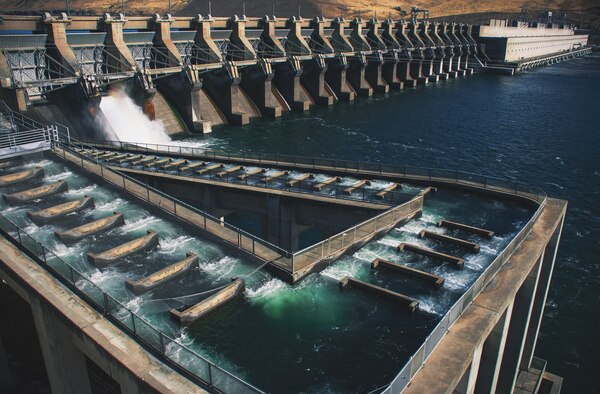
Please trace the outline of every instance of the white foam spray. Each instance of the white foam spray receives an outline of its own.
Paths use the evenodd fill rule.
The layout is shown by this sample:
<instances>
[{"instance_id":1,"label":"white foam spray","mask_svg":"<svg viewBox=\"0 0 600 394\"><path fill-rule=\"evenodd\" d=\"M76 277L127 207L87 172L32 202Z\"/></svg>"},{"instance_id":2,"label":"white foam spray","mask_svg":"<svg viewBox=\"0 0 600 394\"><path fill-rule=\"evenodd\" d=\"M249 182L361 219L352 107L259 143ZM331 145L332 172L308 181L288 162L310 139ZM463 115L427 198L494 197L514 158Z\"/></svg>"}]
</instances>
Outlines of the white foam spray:
<instances>
[{"instance_id":1,"label":"white foam spray","mask_svg":"<svg viewBox=\"0 0 600 394\"><path fill-rule=\"evenodd\" d=\"M143 112L141 108L122 90L116 89L112 89L110 95L102 97L100 107L109 125L101 125L105 128L106 135L111 135L109 127L113 130L119 140L126 142L169 144L172 140L166 132L162 121L149 119Z\"/></svg>"}]
</instances>

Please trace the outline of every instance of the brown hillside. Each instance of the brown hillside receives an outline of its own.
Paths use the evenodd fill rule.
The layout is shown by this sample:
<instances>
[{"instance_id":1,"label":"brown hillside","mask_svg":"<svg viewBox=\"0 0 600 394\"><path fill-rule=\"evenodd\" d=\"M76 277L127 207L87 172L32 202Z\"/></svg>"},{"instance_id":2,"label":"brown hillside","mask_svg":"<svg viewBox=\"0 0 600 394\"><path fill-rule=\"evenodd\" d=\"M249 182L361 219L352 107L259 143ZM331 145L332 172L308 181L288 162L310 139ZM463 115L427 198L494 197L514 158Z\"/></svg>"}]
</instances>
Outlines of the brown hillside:
<instances>
[{"instance_id":1,"label":"brown hillside","mask_svg":"<svg viewBox=\"0 0 600 394\"><path fill-rule=\"evenodd\" d=\"M302 16L309 17L322 14L328 17L343 15L350 18L359 15L370 17L376 14L381 18L390 15L395 19L401 14L393 8L399 7L409 12L412 5L430 10L430 17L438 17L465 14L498 12L507 13L518 13L523 4L527 4L530 10L528 17L537 18L540 10L566 11L573 21L580 22L583 15L585 25L597 28L600 20L600 1L580 0L418 0L411 1L396 0L212 0L212 14L216 16L227 16L235 14L242 15L242 4L246 3L246 16L260 16L272 13L273 4L277 16L297 15L299 3ZM66 0L0 0L0 9L4 12L25 12L52 10L66 10ZM73 12L101 13L108 12L119 12L121 8L121 0L69 0L70 8ZM168 0L124 0L126 14L138 14L166 13L168 9ZM209 0L171 0L171 10L174 15L184 15L207 14Z\"/></svg>"}]
</instances>

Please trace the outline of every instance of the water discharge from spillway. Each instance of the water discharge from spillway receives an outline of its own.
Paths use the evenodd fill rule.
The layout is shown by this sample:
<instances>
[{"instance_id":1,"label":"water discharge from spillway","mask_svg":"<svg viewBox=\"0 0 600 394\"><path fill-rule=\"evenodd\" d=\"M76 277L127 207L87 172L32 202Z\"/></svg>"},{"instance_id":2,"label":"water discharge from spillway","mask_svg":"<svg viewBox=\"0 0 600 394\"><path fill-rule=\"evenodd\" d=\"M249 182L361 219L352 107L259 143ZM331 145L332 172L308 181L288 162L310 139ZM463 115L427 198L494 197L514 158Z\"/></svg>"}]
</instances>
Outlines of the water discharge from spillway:
<instances>
[{"instance_id":1,"label":"water discharge from spillway","mask_svg":"<svg viewBox=\"0 0 600 394\"><path fill-rule=\"evenodd\" d=\"M112 134L107 129L112 128L119 141L156 144L170 144L172 140L166 132L163 123L159 120L151 120L133 100L122 89L111 89L110 95L101 98L100 107L104 115L108 124L102 125L107 136Z\"/></svg>"}]
</instances>

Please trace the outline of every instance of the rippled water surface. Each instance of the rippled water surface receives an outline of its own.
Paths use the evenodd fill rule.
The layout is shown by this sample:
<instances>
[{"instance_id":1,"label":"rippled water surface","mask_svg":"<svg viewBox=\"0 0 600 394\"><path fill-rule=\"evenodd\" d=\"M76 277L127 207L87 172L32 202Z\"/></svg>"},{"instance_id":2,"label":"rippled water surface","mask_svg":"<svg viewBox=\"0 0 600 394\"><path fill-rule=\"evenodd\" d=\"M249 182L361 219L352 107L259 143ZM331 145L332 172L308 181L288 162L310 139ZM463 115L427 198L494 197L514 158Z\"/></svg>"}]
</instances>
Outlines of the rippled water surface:
<instances>
[{"instance_id":1,"label":"rippled water surface","mask_svg":"<svg viewBox=\"0 0 600 394\"><path fill-rule=\"evenodd\" d=\"M428 86L337 105L330 108L315 108L306 114L286 114L276 121L257 120L247 127L220 127L207 137L194 138L195 145L235 150L247 150L344 159L459 169L511 178L543 188L551 196L569 200L569 209L536 354L549 361L549 370L565 377L565 392L582 392L599 391L595 374L598 368L600 313L600 235L599 231L600 209L597 204L600 197L600 56L595 55L550 66L514 76L478 75L467 79L451 80ZM276 316L285 298L273 305L265 294L253 306ZM331 323L339 316L322 313ZM324 273L339 276L333 269Z\"/></svg>"}]
</instances>

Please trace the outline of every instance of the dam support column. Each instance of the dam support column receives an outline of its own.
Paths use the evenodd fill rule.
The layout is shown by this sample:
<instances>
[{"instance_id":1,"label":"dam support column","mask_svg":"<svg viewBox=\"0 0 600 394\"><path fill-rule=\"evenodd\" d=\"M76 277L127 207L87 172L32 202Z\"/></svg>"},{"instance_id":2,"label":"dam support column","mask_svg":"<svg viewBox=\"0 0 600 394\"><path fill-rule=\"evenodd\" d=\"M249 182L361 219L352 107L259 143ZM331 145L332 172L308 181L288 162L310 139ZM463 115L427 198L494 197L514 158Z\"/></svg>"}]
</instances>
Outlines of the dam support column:
<instances>
[{"instance_id":1,"label":"dam support column","mask_svg":"<svg viewBox=\"0 0 600 394\"><path fill-rule=\"evenodd\" d=\"M383 55L384 61L382 68L382 77L389 86L391 90L400 90L404 88L404 84L399 77L399 64L400 60L399 55L401 48L399 43L394 36L393 31L394 23L391 19L387 19L381 23L382 33L380 37L386 49Z\"/></svg>"},{"instance_id":2,"label":"dam support column","mask_svg":"<svg viewBox=\"0 0 600 394\"><path fill-rule=\"evenodd\" d=\"M355 92L360 96L366 97L371 96L373 92L373 88L366 78L366 71L368 64L366 57L366 54L371 52L371 48L362 33L363 22L361 18L354 18L350 24L352 31L350 38L350 42L355 52L354 55L348 58L349 62L349 66L347 72L347 77Z\"/></svg>"},{"instance_id":3,"label":"dam support column","mask_svg":"<svg viewBox=\"0 0 600 394\"><path fill-rule=\"evenodd\" d=\"M458 33L457 32L458 26L456 23L452 23L449 28L449 35L454 44L454 50L455 54L453 60L454 60L453 69L458 72L458 76L466 76L466 71L463 67L463 58L462 60L464 50L462 42L458 37Z\"/></svg>"},{"instance_id":4,"label":"dam support column","mask_svg":"<svg viewBox=\"0 0 600 394\"><path fill-rule=\"evenodd\" d=\"M512 313L509 325L506 343L499 374L497 389L498 392L512 392L517 378L525 344L527 330L530 320L540 272L544 256L543 252L516 294Z\"/></svg>"},{"instance_id":5,"label":"dam support column","mask_svg":"<svg viewBox=\"0 0 600 394\"><path fill-rule=\"evenodd\" d=\"M107 56L106 63L107 71L110 73L133 71L137 70L137 64L125 42L123 36L123 26L125 23L125 18L121 15L116 19L109 14L105 14L103 19L104 31L106 31L105 45L105 49L111 56Z\"/></svg>"},{"instance_id":6,"label":"dam support column","mask_svg":"<svg viewBox=\"0 0 600 394\"><path fill-rule=\"evenodd\" d=\"M72 342L67 331L49 309L43 305L39 299L31 297L30 304L37 332L39 337L39 341L46 368L48 379L53 393L72 393L91 394L92 392L88 376L85 356Z\"/></svg>"},{"instance_id":7,"label":"dam support column","mask_svg":"<svg viewBox=\"0 0 600 394\"><path fill-rule=\"evenodd\" d=\"M16 111L23 112L27 110L28 102L26 91L24 88L18 88L13 85L11 72L9 68L8 61L4 53L0 52L0 95L9 107Z\"/></svg>"},{"instance_id":8,"label":"dam support column","mask_svg":"<svg viewBox=\"0 0 600 394\"><path fill-rule=\"evenodd\" d=\"M368 35L365 37L365 41L369 44L372 51L372 54L368 56L368 62L366 72L366 79L375 92L389 92L390 87L383 75L384 55L387 51L387 47L379 34L379 28L381 27L381 23L377 19L372 19L366 24L369 29ZM395 75L395 73L391 73L391 75Z\"/></svg>"},{"instance_id":9,"label":"dam support column","mask_svg":"<svg viewBox=\"0 0 600 394\"><path fill-rule=\"evenodd\" d=\"M302 57L311 55L311 50L301 34L301 19L291 18L286 22L290 29L286 42L287 48L284 48L275 34L274 20L270 21L269 30L269 34L270 40L278 44L274 46L280 49L281 53L280 58L287 55L287 61L274 64L275 75L273 82L289 106L290 109L296 111L307 111L312 103L311 98L304 88L301 83L301 78L304 71L303 66Z\"/></svg>"},{"instance_id":10,"label":"dam support column","mask_svg":"<svg viewBox=\"0 0 600 394\"><path fill-rule=\"evenodd\" d=\"M298 250L299 244L299 227L296 221L293 207L291 203L280 196L268 196L268 228L267 230L269 242L289 251L294 251Z\"/></svg>"},{"instance_id":11,"label":"dam support column","mask_svg":"<svg viewBox=\"0 0 600 394\"><path fill-rule=\"evenodd\" d=\"M324 32L324 26L325 20L321 17L317 17L310 22L313 29L311 36L311 50L313 54L313 59L302 61L302 73L300 77L301 83L316 104L321 105L332 105L338 98L330 86L326 83L326 74L328 67L326 57L332 57L335 51Z\"/></svg>"},{"instance_id":12,"label":"dam support column","mask_svg":"<svg viewBox=\"0 0 600 394\"><path fill-rule=\"evenodd\" d=\"M270 59L260 59L256 65L246 66L242 71L241 86L258 108L262 116L266 117L275 118L281 116L282 110L281 104L277 96L274 92L274 86L272 86L272 82L274 75Z\"/></svg>"},{"instance_id":13,"label":"dam support column","mask_svg":"<svg viewBox=\"0 0 600 394\"><path fill-rule=\"evenodd\" d=\"M250 116L242 107L240 99L241 94L239 86L241 79L236 65L232 62L227 62L222 68L205 74L204 82L204 86L206 90L215 102L229 123L236 125L243 125L249 123Z\"/></svg>"},{"instance_id":14,"label":"dam support column","mask_svg":"<svg viewBox=\"0 0 600 394\"><path fill-rule=\"evenodd\" d=\"M248 20L244 17L233 16L228 23L232 31L230 38L230 47L225 64L221 69L205 73L204 86L209 94L227 119L229 123L237 125L247 124L251 116L254 117L260 116L260 112L240 88L241 76L236 62L256 60L256 54L245 34L245 25Z\"/></svg>"},{"instance_id":15,"label":"dam support column","mask_svg":"<svg viewBox=\"0 0 600 394\"><path fill-rule=\"evenodd\" d=\"M534 357L536 345L543 316L544 307L546 303L549 290L559 244L564 223L564 215L562 221L555 231L545 249L539 280L536 291L526 338L520 367L523 370L528 370Z\"/></svg>"},{"instance_id":16,"label":"dam support column","mask_svg":"<svg viewBox=\"0 0 600 394\"><path fill-rule=\"evenodd\" d=\"M332 26L333 30L330 41L336 53L336 57L328 60L328 65L325 77L327 83L336 95L339 100L349 101L354 100L355 92L353 88L350 84L347 79L348 62L347 55L353 55L354 50L347 38L344 31L346 24L344 18L337 18L332 21Z\"/></svg>"},{"instance_id":17,"label":"dam support column","mask_svg":"<svg viewBox=\"0 0 600 394\"><path fill-rule=\"evenodd\" d=\"M300 80L303 86L308 92L316 104L328 106L332 105L337 98L332 88L326 83L326 74L328 70L328 65L323 55L316 55L312 60L308 60L302 63L302 73L300 76Z\"/></svg>"},{"instance_id":18,"label":"dam support column","mask_svg":"<svg viewBox=\"0 0 600 394\"><path fill-rule=\"evenodd\" d=\"M286 52L275 35L275 26L274 21L268 17L262 19L263 30L259 47L260 57L257 64L244 67L241 73L241 87L248 95L252 101L258 108L262 116L266 117L275 118L281 116L282 110L282 100L286 110L288 105L272 83L274 77L274 73L270 58L284 57ZM234 27L231 38L231 42L237 42L236 46L243 45L243 49L245 54L244 58L257 58L257 54L245 36L245 20L234 20L232 23Z\"/></svg>"},{"instance_id":19,"label":"dam support column","mask_svg":"<svg viewBox=\"0 0 600 394\"><path fill-rule=\"evenodd\" d=\"M477 381L474 392L478 394L491 393L496 392L496 389L500 367L504 352L508 331L512 313L513 305L511 302L484 342L480 362Z\"/></svg>"}]
</instances>

